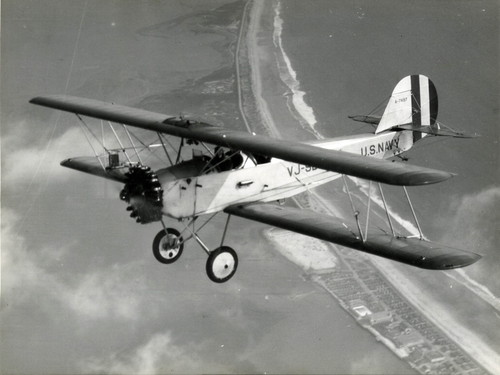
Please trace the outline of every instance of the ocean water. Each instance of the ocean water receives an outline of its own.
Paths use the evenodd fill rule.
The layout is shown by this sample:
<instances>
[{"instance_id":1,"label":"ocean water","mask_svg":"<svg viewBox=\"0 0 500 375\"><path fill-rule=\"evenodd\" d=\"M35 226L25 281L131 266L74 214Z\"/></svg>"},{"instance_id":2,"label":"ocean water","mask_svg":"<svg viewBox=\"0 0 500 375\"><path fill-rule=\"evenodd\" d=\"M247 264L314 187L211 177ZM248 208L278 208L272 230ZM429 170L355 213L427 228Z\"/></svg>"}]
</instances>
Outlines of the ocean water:
<instances>
[{"instance_id":1,"label":"ocean water","mask_svg":"<svg viewBox=\"0 0 500 375\"><path fill-rule=\"evenodd\" d=\"M459 281L474 296L469 302L477 301L477 306L485 303L492 309L486 321L493 325L497 323L494 310L498 311L500 290L499 282L483 276L498 269L500 260L495 249L498 238L493 229L498 221L496 210L485 207L498 207L499 174L490 172L491 166L498 171L498 104L490 99L498 97L498 88L491 77L498 77L498 43L498 39L487 35L498 35L498 4L491 2L461 3L455 8L450 8L448 2L415 4L388 2L379 2L375 5L368 2L340 2L318 1L313 2L287 1L276 7L277 29L280 34L280 41L277 45L285 56L288 77L285 81L294 95L293 103L302 120L314 129L317 136L331 137L371 131L371 126L349 121L348 115L369 113L388 99L394 85L403 77L410 74L422 73L435 80L442 105L440 120L453 127L484 134L481 140L437 139L419 143L409 155L412 163L458 172L462 177L437 185L410 192L425 234L428 238L480 253L490 258L448 277ZM401 214L403 203L402 196L390 195L391 211L395 213L394 219L412 235L419 231L410 216ZM498 338L482 329L475 332L494 348ZM468 103L482 123L466 120L472 113L459 103ZM435 282L448 284L445 273L429 276ZM450 301L458 312L469 309L460 300ZM366 196L368 183L358 181L361 185L360 193ZM419 274L411 272L417 283ZM488 52L478 50L478 46L485 47ZM468 236L466 231L473 231L476 235ZM374 203L381 207L381 202L375 198ZM464 217L469 219L466 225Z\"/></svg>"}]
</instances>

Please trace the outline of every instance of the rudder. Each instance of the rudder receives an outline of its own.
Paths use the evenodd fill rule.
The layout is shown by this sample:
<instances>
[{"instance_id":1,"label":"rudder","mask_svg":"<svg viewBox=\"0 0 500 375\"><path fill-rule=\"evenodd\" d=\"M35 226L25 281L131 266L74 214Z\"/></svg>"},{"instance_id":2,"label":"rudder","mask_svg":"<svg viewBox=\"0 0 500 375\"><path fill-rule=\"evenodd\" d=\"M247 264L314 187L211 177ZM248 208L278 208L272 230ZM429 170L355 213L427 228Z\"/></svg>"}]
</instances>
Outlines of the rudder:
<instances>
[{"instance_id":1,"label":"rudder","mask_svg":"<svg viewBox=\"0 0 500 375\"><path fill-rule=\"evenodd\" d=\"M412 127L418 128L424 126L435 126L438 110L438 101L437 92L434 85L430 79L423 75L412 75L404 78L398 83L394 89L378 126L375 132L377 134L395 127L412 124ZM415 131L414 134L414 143L423 136L422 132Z\"/></svg>"}]
</instances>

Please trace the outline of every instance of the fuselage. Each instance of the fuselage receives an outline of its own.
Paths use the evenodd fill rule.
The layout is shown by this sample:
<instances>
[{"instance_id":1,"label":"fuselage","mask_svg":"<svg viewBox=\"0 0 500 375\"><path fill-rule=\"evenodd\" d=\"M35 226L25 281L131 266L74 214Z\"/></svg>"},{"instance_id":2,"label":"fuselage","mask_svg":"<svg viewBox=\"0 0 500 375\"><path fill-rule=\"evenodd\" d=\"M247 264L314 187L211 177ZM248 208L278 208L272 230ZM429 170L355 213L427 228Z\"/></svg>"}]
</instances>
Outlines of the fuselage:
<instances>
[{"instance_id":1,"label":"fuselage","mask_svg":"<svg viewBox=\"0 0 500 375\"><path fill-rule=\"evenodd\" d=\"M257 202L268 202L288 198L312 188L339 178L340 174L305 165L290 162L278 159L271 159L268 163L258 164L253 162L247 157L242 167L228 171L201 175L173 180L160 177L163 188L163 215L179 219L217 212L229 206L246 203ZM413 134L410 130L377 134L368 134L314 141L308 144L325 149L345 151L363 156L384 159L392 157L410 149L413 144Z\"/></svg>"}]
</instances>

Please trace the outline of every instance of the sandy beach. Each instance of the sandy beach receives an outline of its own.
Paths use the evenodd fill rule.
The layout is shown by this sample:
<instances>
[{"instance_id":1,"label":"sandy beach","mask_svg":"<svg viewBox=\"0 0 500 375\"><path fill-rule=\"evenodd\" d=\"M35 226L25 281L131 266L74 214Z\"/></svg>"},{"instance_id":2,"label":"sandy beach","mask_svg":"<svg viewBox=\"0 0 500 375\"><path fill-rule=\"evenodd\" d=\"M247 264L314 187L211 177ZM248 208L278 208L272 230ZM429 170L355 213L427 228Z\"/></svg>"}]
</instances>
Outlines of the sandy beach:
<instances>
[{"instance_id":1,"label":"sandy beach","mask_svg":"<svg viewBox=\"0 0 500 375\"><path fill-rule=\"evenodd\" d=\"M296 233L273 228L264 232L266 236L285 257L292 262L298 265L307 272L319 272L331 269L335 267L337 258L329 249L330 245L319 240L306 237Z\"/></svg>"}]
</instances>

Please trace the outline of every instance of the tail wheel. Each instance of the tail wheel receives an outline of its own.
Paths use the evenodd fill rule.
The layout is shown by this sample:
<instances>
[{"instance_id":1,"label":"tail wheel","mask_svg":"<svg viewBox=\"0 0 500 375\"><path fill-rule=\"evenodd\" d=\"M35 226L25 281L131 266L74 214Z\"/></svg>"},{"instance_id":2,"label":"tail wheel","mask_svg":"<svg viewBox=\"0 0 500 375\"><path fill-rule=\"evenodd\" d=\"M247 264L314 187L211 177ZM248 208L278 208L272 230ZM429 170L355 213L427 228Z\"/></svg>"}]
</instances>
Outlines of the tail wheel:
<instances>
[{"instance_id":1,"label":"tail wheel","mask_svg":"<svg viewBox=\"0 0 500 375\"><path fill-rule=\"evenodd\" d=\"M206 265L206 271L209 278L214 282L218 283L222 283L228 281L235 273L237 269L238 263L238 258L236 252L231 248L227 246L223 246L216 249L209 254L208 259Z\"/></svg>"},{"instance_id":2,"label":"tail wheel","mask_svg":"<svg viewBox=\"0 0 500 375\"><path fill-rule=\"evenodd\" d=\"M155 258L160 262L165 264L169 264L175 262L181 255L183 251L183 239L179 232L175 229L171 228L168 228L159 232L154 239L152 248Z\"/></svg>"}]
</instances>

